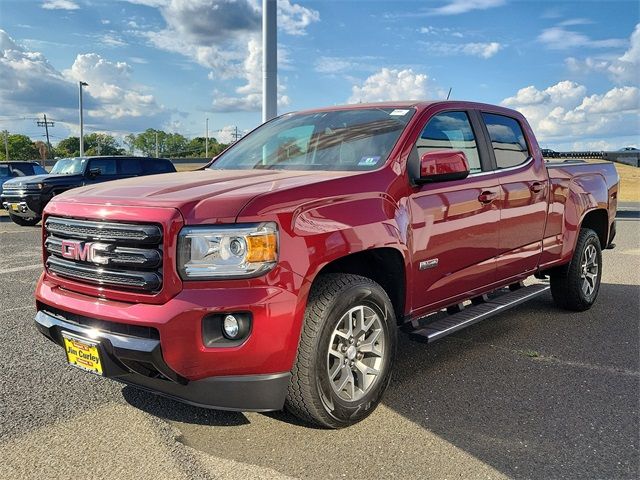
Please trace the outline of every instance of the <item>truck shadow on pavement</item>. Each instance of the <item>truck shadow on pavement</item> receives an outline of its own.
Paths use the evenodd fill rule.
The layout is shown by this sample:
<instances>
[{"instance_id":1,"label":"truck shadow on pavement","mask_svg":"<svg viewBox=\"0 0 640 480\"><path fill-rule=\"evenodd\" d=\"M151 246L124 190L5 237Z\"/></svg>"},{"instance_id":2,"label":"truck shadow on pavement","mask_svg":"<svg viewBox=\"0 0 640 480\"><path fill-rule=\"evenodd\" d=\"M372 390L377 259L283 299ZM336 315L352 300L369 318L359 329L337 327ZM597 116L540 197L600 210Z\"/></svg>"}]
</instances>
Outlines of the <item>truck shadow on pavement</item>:
<instances>
[{"instance_id":1,"label":"truck shadow on pavement","mask_svg":"<svg viewBox=\"0 0 640 480\"><path fill-rule=\"evenodd\" d=\"M639 341L640 286L602 283L599 302L588 312L573 313L557 310L548 294L509 312L488 320L429 346L412 341L404 334L399 335L398 355L392 382L383 400L384 405L410 422L428 431L510 477L560 478L632 478L638 470L640 374L639 369ZM183 423L217 427L246 425L251 423L245 414L200 409L148 394L126 386L122 393L129 404L159 417ZM284 423L280 431L294 433L305 440L305 449L322 448L322 442L310 427L285 412L265 414ZM382 417L390 413L379 410L357 428L371 429L387 421ZM402 435L401 431L387 431L380 435L389 439ZM343 430L334 434L335 440L341 442ZM268 436L267 432L256 429L252 434ZM410 441L419 446L421 439L418 435Z\"/></svg>"}]
</instances>

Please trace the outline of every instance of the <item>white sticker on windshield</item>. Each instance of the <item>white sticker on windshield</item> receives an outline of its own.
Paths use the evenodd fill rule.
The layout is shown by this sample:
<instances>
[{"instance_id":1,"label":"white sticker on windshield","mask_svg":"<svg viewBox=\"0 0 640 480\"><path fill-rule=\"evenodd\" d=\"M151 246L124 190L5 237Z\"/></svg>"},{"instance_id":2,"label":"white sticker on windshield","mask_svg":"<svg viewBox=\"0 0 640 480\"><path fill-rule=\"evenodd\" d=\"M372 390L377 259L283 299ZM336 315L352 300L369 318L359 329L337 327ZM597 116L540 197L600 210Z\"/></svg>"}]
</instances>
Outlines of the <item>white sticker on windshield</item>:
<instances>
[{"instance_id":1,"label":"white sticker on windshield","mask_svg":"<svg viewBox=\"0 0 640 480\"><path fill-rule=\"evenodd\" d=\"M411 110L407 109L396 109L389 113L390 116L403 116L409 112Z\"/></svg>"},{"instance_id":2,"label":"white sticker on windshield","mask_svg":"<svg viewBox=\"0 0 640 480\"><path fill-rule=\"evenodd\" d=\"M360 161L358 162L358 166L369 166L376 165L378 161L379 161L381 157L379 156L368 156L366 157L362 157Z\"/></svg>"}]
</instances>

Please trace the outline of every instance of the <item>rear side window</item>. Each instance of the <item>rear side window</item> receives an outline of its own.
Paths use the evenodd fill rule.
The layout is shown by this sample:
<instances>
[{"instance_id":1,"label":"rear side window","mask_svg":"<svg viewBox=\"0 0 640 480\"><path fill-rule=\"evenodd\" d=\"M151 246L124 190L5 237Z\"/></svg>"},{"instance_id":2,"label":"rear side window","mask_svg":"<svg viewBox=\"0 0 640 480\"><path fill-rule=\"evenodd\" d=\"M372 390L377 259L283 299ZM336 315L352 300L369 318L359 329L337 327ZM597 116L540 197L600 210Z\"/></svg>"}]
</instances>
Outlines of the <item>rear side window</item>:
<instances>
[{"instance_id":1,"label":"rear side window","mask_svg":"<svg viewBox=\"0 0 640 480\"><path fill-rule=\"evenodd\" d=\"M175 172L175 168L171 162L166 160L152 159L144 159L144 169L146 174L150 174L167 173Z\"/></svg>"},{"instance_id":2,"label":"rear side window","mask_svg":"<svg viewBox=\"0 0 640 480\"><path fill-rule=\"evenodd\" d=\"M116 160L112 158L97 158L95 159L91 159L89 165L89 169L100 169L101 175L116 175Z\"/></svg>"},{"instance_id":3,"label":"rear side window","mask_svg":"<svg viewBox=\"0 0 640 480\"><path fill-rule=\"evenodd\" d=\"M1 165L0 163L0 176L5 177L9 176L9 166L7 165Z\"/></svg>"},{"instance_id":4,"label":"rear side window","mask_svg":"<svg viewBox=\"0 0 640 480\"><path fill-rule=\"evenodd\" d=\"M27 176L34 175L33 165L32 164L28 164L24 163L26 164L17 164L13 165L13 171L19 176Z\"/></svg>"},{"instance_id":5,"label":"rear side window","mask_svg":"<svg viewBox=\"0 0 640 480\"><path fill-rule=\"evenodd\" d=\"M450 149L463 151L467 158L471 173L476 173L482 170L475 136L470 122L468 116L465 112L443 112L431 118L423 130L416 144L419 158L425 153L432 151L438 151Z\"/></svg>"},{"instance_id":6,"label":"rear side window","mask_svg":"<svg viewBox=\"0 0 640 480\"><path fill-rule=\"evenodd\" d=\"M143 172L143 170L140 159L132 158L128 158L126 159L118 159L120 174L125 175L141 175Z\"/></svg>"},{"instance_id":7,"label":"rear side window","mask_svg":"<svg viewBox=\"0 0 640 480\"><path fill-rule=\"evenodd\" d=\"M529 153L524 134L522 129L518 121L512 118L501 115L487 113L483 113L482 115L489 133L496 160L497 166L500 169L512 167L522 164L529 158Z\"/></svg>"}]
</instances>

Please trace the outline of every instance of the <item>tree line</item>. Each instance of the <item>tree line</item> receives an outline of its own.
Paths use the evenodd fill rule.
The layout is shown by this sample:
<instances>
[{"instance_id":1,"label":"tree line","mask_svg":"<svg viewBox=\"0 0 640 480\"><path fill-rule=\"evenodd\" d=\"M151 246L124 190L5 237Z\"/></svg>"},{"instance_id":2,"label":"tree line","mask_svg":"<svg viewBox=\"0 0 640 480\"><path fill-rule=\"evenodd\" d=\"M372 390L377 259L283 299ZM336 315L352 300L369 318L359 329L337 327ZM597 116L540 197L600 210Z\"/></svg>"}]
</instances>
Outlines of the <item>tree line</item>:
<instances>
[{"instance_id":1,"label":"tree line","mask_svg":"<svg viewBox=\"0 0 640 480\"><path fill-rule=\"evenodd\" d=\"M206 149L206 137L197 137L189 139L178 133L168 133L161 130L148 129L141 133L125 135L122 146L114 136L102 133L92 133L84 136L84 151L86 156L101 155L133 155L156 156L156 151L160 157L176 158L193 157L205 157ZM5 133L0 138L0 161L6 160L6 150L9 150L9 160L34 160L61 157L75 157L80 155L80 144L79 137L72 136L62 140L50 148L41 140L33 141L30 137L20 134L7 134L5 148ZM208 138L208 157L214 157L229 145L220 143L214 138Z\"/></svg>"}]
</instances>

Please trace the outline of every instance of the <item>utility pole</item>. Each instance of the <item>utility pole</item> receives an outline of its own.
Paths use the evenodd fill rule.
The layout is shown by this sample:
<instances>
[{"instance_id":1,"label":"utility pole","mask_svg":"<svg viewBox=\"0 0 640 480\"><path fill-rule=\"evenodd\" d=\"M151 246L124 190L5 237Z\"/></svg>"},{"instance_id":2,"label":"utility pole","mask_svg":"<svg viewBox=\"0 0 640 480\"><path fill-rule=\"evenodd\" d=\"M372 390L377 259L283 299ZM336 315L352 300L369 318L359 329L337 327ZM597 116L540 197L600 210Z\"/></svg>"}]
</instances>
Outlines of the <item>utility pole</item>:
<instances>
[{"instance_id":1,"label":"utility pole","mask_svg":"<svg viewBox=\"0 0 640 480\"><path fill-rule=\"evenodd\" d=\"M51 147L49 135L49 129L48 131L49 126L54 127L54 122L50 121L47 121L47 119L46 114L43 114L44 121L37 121L37 126L41 127L45 127L47 143L47 149L48 147L47 155L44 160L43 163L43 167L46 168L46 158L48 158L49 154L51 151Z\"/></svg>"},{"instance_id":2,"label":"utility pole","mask_svg":"<svg viewBox=\"0 0 640 480\"><path fill-rule=\"evenodd\" d=\"M156 130L155 135L155 157L158 158L159 158L159 154L158 139L158 133Z\"/></svg>"},{"instance_id":3,"label":"utility pole","mask_svg":"<svg viewBox=\"0 0 640 480\"><path fill-rule=\"evenodd\" d=\"M277 116L277 0L262 0L262 36L263 58L263 83L262 81L263 92L262 119L263 123Z\"/></svg>"},{"instance_id":4,"label":"utility pole","mask_svg":"<svg viewBox=\"0 0 640 480\"><path fill-rule=\"evenodd\" d=\"M209 154L208 153L208 144L209 136L208 123L209 119L207 118L206 118L205 137L205 158L208 158Z\"/></svg>"},{"instance_id":5,"label":"utility pole","mask_svg":"<svg viewBox=\"0 0 640 480\"><path fill-rule=\"evenodd\" d=\"M79 80L79 113L80 135L79 141L80 149L80 157L84 156L84 134L83 129L84 131L83 116L83 86L88 86L88 83Z\"/></svg>"},{"instance_id":6,"label":"utility pole","mask_svg":"<svg viewBox=\"0 0 640 480\"><path fill-rule=\"evenodd\" d=\"M6 130L3 131L4 136L5 152L5 160L8 161L9 161L9 157L8 140L8 136L9 132Z\"/></svg>"}]
</instances>

